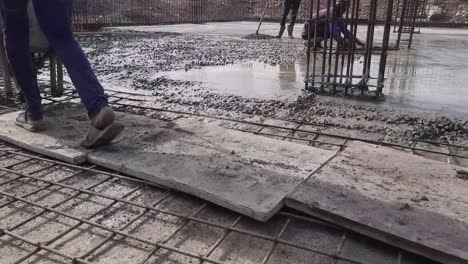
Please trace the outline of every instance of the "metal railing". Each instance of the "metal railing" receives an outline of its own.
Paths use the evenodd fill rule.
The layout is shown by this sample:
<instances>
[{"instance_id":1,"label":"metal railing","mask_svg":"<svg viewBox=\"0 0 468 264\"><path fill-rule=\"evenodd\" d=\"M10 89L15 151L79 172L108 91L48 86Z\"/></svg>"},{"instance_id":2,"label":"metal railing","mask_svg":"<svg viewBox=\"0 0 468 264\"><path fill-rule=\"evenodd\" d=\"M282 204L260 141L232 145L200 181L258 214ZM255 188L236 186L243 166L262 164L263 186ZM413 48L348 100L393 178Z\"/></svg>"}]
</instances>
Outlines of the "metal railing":
<instances>
[{"instance_id":1,"label":"metal railing","mask_svg":"<svg viewBox=\"0 0 468 264\"><path fill-rule=\"evenodd\" d=\"M177 23L197 23L231 21L244 21L257 20L261 17L264 10L266 10L264 20L269 21L280 21L284 0L74 0L74 24L75 30L90 30L105 26L172 24ZM418 26L461 27L468 27L468 4L463 0L450 0L446 1L434 0L407 0L412 3L416 1L420 2L418 18ZM307 21L311 1L303 0L298 15L298 21ZM377 21L384 21L386 16L387 1L379 1L375 13ZM366 15L371 5L371 0L364 0L359 2L358 7L363 13L362 19L367 19ZM400 10L398 1L394 1L393 13L397 14ZM397 24L399 20L395 14L392 23Z\"/></svg>"}]
</instances>

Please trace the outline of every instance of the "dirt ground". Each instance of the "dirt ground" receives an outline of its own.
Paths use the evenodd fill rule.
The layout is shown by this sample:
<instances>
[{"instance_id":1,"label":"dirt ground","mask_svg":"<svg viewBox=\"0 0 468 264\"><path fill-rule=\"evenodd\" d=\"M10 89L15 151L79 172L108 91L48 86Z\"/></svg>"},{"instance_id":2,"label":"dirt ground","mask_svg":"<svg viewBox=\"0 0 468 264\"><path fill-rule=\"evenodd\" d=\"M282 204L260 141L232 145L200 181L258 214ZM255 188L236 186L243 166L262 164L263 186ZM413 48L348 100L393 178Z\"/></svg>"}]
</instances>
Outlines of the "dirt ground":
<instances>
[{"instance_id":1,"label":"dirt ground","mask_svg":"<svg viewBox=\"0 0 468 264\"><path fill-rule=\"evenodd\" d=\"M172 33L144 32L126 36L98 37L86 37L79 40L94 67L99 78L108 88L146 95L144 104L171 110L243 119L257 116L307 122L317 125L317 129L332 133L370 139L407 142L414 138L433 140L468 145L468 119L464 120L448 115L383 106L369 97L362 98L358 96L347 98L338 95L314 95L304 90L301 95L292 99L262 99L217 92L206 88L203 82L184 81L165 77L159 73L177 70L188 70L215 65L225 65L249 61L256 61L272 65L280 63L292 63L303 60L305 55L304 48L300 42L280 42L275 39L247 39L237 40L219 37ZM126 106L125 111L134 111Z\"/></svg>"}]
</instances>

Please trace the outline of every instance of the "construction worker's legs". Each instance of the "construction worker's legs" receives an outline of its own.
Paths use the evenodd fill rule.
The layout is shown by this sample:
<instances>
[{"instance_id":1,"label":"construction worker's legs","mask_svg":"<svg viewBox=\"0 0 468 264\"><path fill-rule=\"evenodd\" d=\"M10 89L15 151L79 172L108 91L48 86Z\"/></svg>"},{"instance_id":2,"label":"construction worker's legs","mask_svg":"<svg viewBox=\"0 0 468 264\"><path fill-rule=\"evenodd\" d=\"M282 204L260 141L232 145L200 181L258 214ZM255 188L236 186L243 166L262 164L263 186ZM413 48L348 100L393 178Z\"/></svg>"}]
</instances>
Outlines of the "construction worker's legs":
<instances>
[{"instance_id":1,"label":"construction worker's legs","mask_svg":"<svg viewBox=\"0 0 468 264\"><path fill-rule=\"evenodd\" d=\"M81 48L74 38L72 31L72 0L33 0L38 21L51 46L57 55L62 61L90 117L94 117L103 107L109 104L105 96L103 88L97 79L86 56ZM9 0L14 2L19 0Z\"/></svg>"},{"instance_id":2,"label":"construction worker's legs","mask_svg":"<svg viewBox=\"0 0 468 264\"><path fill-rule=\"evenodd\" d=\"M290 28L294 28L295 22L296 24L297 17L299 10L301 2L301 0L290 0L292 1L291 6L292 11L290 23Z\"/></svg>"},{"instance_id":3,"label":"construction worker's legs","mask_svg":"<svg viewBox=\"0 0 468 264\"><path fill-rule=\"evenodd\" d=\"M286 26L287 17L292 7L292 5L295 0L284 0L284 4L282 18L280 22L280 24L282 28Z\"/></svg>"},{"instance_id":4,"label":"construction worker's legs","mask_svg":"<svg viewBox=\"0 0 468 264\"><path fill-rule=\"evenodd\" d=\"M11 67L26 101L26 109L28 113L28 117L33 120L38 120L42 119L41 97L37 83L34 77L32 59L29 47L29 25L27 11L27 6L28 0L5 0L0 2L1 12L2 14L7 54Z\"/></svg>"}]
</instances>

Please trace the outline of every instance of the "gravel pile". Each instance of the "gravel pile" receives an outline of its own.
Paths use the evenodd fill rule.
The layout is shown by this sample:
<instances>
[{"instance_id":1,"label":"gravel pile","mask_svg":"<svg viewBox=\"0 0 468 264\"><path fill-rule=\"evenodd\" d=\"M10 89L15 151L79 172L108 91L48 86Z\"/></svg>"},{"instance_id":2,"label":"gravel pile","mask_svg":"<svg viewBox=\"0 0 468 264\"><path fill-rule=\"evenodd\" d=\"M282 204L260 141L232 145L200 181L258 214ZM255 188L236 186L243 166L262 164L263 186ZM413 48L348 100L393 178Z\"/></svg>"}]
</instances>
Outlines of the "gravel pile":
<instances>
[{"instance_id":1,"label":"gravel pile","mask_svg":"<svg viewBox=\"0 0 468 264\"><path fill-rule=\"evenodd\" d=\"M262 34L258 34L252 33L254 34L250 34L246 36L242 37L242 39L256 39L263 40L276 39L276 37L274 36Z\"/></svg>"}]
</instances>

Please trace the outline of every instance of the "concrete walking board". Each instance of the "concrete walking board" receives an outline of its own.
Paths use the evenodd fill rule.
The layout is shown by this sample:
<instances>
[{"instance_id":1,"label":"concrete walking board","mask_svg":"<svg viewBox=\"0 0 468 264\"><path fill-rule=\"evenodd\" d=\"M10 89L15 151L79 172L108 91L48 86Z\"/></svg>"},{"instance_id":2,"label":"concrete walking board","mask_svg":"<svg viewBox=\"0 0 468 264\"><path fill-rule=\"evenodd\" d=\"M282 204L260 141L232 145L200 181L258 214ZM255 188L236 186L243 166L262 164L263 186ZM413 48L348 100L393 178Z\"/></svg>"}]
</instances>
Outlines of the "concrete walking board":
<instances>
[{"instance_id":1,"label":"concrete walking board","mask_svg":"<svg viewBox=\"0 0 468 264\"><path fill-rule=\"evenodd\" d=\"M468 263L468 182L466 169L441 162L427 159L389 148L372 145L360 142L353 143L288 196L286 205L311 215L337 224L357 232L443 263Z\"/></svg>"},{"instance_id":2,"label":"concrete walking board","mask_svg":"<svg viewBox=\"0 0 468 264\"><path fill-rule=\"evenodd\" d=\"M78 164L86 162L87 155L90 151L79 146L80 142L87 132L88 124L88 120L85 114L85 110L81 106L74 104L63 104L44 108L44 117L48 127L46 131L38 133L31 133L15 125L15 121L17 117L22 111L0 115L0 139L23 148L48 156L73 164Z\"/></svg>"},{"instance_id":3,"label":"concrete walking board","mask_svg":"<svg viewBox=\"0 0 468 264\"><path fill-rule=\"evenodd\" d=\"M167 122L134 115L120 115L119 117L128 127L119 143L101 148L88 155L89 162L194 195L224 207L261 221L266 221L276 213L283 206L286 195L291 192L335 153L329 151L222 128L212 123L203 123L199 120L189 119L182 119L175 122Z\"/></svg>"}]
</instances>

